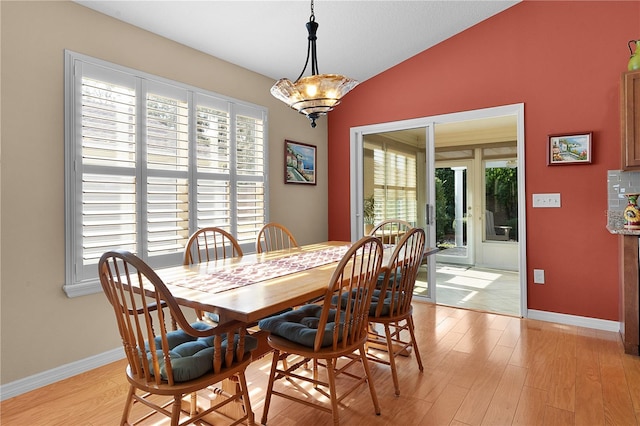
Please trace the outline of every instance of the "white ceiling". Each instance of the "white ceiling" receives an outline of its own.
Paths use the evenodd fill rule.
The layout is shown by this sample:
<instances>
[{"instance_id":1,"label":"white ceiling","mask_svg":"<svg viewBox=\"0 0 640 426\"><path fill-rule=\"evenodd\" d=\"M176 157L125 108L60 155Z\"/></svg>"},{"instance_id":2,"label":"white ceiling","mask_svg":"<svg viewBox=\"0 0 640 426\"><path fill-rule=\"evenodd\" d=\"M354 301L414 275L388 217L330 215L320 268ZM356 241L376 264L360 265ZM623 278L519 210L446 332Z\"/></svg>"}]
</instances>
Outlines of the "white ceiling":
<instances>
[{"instance_id":1,"label":"white ceiling","mask_svg":"<svg viewBox=\"0 0 640 426\"><path fill-rule=\"evenodd\" d=\"M274 79L286 77L292 80L298 77L304 65L307 46L307 31L305 25L310 16L310 0L272 1L244 1L130 0L122 1L100 0L76 0L77 3L198 50ZM454 35L512 6L522 0L412 1L388 1L316 0L314 6L315 20L319 24L317 46L319 72L343 74L362 82Z\"/></svg>"}]
</instances>

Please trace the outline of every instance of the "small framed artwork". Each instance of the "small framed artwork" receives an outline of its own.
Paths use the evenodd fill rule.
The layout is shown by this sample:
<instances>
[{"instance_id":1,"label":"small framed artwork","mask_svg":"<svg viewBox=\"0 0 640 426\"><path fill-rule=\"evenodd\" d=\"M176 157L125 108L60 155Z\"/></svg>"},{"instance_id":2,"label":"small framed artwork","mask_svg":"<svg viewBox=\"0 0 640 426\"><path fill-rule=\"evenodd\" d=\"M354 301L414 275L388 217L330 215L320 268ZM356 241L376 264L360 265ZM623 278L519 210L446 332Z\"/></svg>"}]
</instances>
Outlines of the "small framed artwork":
<instances>
[{"instance_id":1,"label":"small framed artwork","mask_svg":"<svg viewBox=\"0 0 640 426\"><path fill-rule=\"evenodd\" d=\"M316 146L287 140L285 140L285 184L307 184L316 185Z\"/></svg>"},{"instance_id":2,"label":"small framed artwork","mask_svg":"<svg viewBox=\"0 0 640 426\"><path fill-rule=\"evenodd\" d=\"M586 132L582 133L549 135L548 140L548 144L547 165L554 165L590 164L592 161L592 132Z\"/></svg>"}]
</instances>

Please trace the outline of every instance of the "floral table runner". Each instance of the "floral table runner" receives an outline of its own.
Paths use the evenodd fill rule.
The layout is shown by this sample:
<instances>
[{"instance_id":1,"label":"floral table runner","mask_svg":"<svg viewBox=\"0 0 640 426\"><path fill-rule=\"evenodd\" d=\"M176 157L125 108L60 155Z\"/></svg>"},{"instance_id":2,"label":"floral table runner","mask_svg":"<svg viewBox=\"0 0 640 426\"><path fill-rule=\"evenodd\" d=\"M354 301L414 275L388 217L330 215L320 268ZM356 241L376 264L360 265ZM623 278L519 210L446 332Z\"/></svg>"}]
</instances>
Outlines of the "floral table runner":
<instances>
[{"instance_id":1,"label":"floral table runner","mask_svg":"<svg viewBox=\"0 0 640 426\"><path fill-rule=\"evenodd\" d=\"M253 264L241 264L220 270L212 274L200 275L174 282L170 284L210 293L217 293L287 275L324 265L340 261L350 246L339 246L316 251L303 252L294 254L284 257Z\"/></svg>"}]
</instances>

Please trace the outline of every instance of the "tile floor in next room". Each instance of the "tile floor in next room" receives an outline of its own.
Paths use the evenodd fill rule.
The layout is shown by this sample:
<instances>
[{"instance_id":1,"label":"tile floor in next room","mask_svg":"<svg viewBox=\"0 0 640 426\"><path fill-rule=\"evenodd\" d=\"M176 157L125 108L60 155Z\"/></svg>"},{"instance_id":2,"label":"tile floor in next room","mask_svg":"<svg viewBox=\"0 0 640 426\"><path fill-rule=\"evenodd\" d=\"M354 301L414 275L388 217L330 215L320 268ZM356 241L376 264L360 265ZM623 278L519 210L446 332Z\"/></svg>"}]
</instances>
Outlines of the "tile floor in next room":
<instances>
[{"instance_id":1,"label":"tile floor in next room","mask_svg":"<svg viewBox=\"0 0 640 426\"><path fill-rule=\"evenodd\" d=\"M463 308L472 309L508 315L520 316L520 285L518 272L442 263L436 263L436 300L438 304ZM426 266L422 266L420 270L416 284L415 294L419 296L426 293Z\"/></svg>"}]
</instances>

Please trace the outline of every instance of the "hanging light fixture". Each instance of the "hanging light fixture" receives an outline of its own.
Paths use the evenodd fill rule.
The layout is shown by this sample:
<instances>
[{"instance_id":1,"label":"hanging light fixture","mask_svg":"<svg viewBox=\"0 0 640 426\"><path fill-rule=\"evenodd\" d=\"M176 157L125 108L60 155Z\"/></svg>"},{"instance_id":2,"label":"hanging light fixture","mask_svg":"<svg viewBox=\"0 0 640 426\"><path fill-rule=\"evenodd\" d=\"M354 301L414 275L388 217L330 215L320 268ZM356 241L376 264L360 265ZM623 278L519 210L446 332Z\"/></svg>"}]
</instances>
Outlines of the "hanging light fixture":
<instances>
[{"instance_id":1,"label":"hanging light fixture","mask_svg":"<svg viewBox=\"0 0 640 426\"><path fill-rule=\"evenodd\" d=\"M302 114L306 115L311 122L311 127L316 127L316 119L332 110L350 90L356 86L358 82L345 76L334 74L319 74L318 69L316 51L316 32L319 24L315 22L314 4L312 0L310 21L306 24L308 32L308 45L306 62L300 75L293 84L289 79L284 78L277 81L271 88L271 94ZM311 56L311 76L302 77L306 70Z\"/></svg>"}]
</instances>

